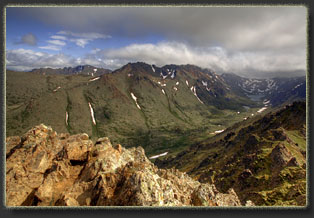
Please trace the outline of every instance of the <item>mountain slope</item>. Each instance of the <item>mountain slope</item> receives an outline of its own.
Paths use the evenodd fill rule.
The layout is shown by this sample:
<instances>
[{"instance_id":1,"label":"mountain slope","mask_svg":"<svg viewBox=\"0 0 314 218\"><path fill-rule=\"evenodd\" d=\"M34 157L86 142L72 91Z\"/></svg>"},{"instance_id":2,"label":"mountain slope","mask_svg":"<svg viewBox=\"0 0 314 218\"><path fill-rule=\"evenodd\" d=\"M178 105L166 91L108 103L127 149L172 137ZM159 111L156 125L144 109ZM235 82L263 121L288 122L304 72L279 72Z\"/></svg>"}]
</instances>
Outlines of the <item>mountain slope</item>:
<instances>
[{"instance_id":1,"label":"mountain slope","mask_svg":"<svg viewBox=\"0 0 314 218\"><path fill-rule=\"evenodd\" d=\"M174 167L189 173L192 177L197 179L202 182L207 182L214 183L219 190L223 192L232 187L238 195L242 202L250 200L257 205L275 206L300 205L306 205L306 111L305 102L296 102L276 112L270 113L261 118L235 125L221 134L216 136L216 140L206 140L201 143L193 145L188 149L178 154L177 156L154 161L158 166L167 168Z\"/></svg>"},{"instance_id":2,"label":"mountain slope","mask_svg":"<svg viewBox=\"0 0 314 218\"><path fill-rule=\"evenodd\" d=\"M169 65L161 68L143 63L132 63L125 66L111 73L96 77L85 75L71 75L49 74L44 75L32 72L7 72L7 135L17 135L25 132L28 128L41 123L47 123L59 132L68 132L72 134L86 131L93 138L107 136L111 138L114 143L122 143L126 146L132 146L139 145L143 146L148 154L158 154L158 152L175 151L204 137L211 137L208 133L226 128L232 124L257 111L256 103L244 96L238 96L232 92L221 77L211 72L192 65ZM249 106L253 108L247 110L242 106Z\"/></svg>"}]
</instances>

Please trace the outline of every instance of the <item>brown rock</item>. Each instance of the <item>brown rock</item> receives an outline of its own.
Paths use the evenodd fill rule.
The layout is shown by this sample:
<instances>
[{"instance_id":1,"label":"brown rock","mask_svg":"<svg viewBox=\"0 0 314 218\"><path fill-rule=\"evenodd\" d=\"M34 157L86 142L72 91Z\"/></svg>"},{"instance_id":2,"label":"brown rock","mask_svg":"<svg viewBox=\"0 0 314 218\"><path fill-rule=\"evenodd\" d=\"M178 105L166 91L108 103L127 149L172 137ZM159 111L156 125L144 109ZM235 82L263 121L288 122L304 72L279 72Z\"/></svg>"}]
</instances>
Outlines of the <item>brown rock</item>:
<instances>
[{"instance_id":1,"label":"brown rock","mask_svg":"<svg viewBox=\"0 0 314 218\"><path fill-rule=\"evenodd\" d=\"M43 206L109 206L113 205L130 206L221 206L240 206L241 204L235 192L231 190L227 193L219 193L213 184L202 184L194 180L186 174L174 169L159 169L145 157L144 149L140 147L127 149L120 145L112 146L108 138L99 138L93 146L87 134L70 135L66 134L58 134L50 128L40 124L27 132L21 142L18 137L6 139L12 151L7 159L6 180L6 206L32 205Z\"/></svg>"},{"instance_id":2,"label":"brown rock","mask_svg":"<svg viewBox=\"0 0 314 218\"><path fill-rule=\"evenodd\" d=\"M69 160L78 161L83 161L87 159L88 153L91 149L93 145L91 140L88 140L88 135L84 133L85 134L81 134L70 136L67 140L67 144L65 148L68 156Z\"/></svg>"}]
</instances>

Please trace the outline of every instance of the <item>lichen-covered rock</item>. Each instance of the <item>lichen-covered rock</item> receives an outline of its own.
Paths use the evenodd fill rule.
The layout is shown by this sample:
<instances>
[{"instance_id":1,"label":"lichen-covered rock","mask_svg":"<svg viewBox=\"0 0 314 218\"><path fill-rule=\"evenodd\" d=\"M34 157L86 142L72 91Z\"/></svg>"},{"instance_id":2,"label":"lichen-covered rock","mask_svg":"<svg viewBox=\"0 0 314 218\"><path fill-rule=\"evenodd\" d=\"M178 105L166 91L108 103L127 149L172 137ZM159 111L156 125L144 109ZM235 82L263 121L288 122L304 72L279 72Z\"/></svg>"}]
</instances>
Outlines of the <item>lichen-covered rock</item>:
<instances>
[{"instance_id":1,"label":"lichen-covered rock","mask_svg":"<svg viewBox=\"0 0 314 218\"><path fill-rule=\"evenodd\" d=\"M99 138L94 145L86 134L79 134L71 136L67 134L58 134L49 127L43 125L39 125L30 130L22 137L7 137L6 206L34 205L41 206L110 206L114 205L127 206L242 206L233 188L226 193L220 193L213 184L200 183L194 180L186 174L174 169L159 169L149 161L142 147L126 149L119 145L112 146L108 138Z\"/></svg>"}]
</instances>

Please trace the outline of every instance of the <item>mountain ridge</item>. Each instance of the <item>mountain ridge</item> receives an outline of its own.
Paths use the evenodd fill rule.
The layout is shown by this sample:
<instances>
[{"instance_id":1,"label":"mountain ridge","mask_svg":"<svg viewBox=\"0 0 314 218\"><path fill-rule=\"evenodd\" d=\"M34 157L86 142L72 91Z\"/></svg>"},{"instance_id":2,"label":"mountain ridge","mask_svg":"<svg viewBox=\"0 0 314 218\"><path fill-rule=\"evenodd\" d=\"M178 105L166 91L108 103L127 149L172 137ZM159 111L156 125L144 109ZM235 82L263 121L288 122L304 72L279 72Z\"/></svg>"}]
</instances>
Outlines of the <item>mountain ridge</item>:
<instances>
[{"instance_id":1,"label":"mountain ridge","mask_svg":"<svg viewBox=\"0 0 314 218\"><path fill-rule=\"evenodd\" d=\"M149 154L156 154L172 150L176 150L189 144L188 136L192 141L202 138L211 137L210 133L223 130L235 123L253 115L257 115L271 109L269 105L260 101L254 101L240 91L236 92L225 78L210 70L191 65L166 65L160 68L154 65L150 65L142 62L128 64L114 71L97 76L86 75L40 74L33 72L21 72L7 71L7 96L6 101L7 109L7 135L18 135L35 125L46 123L58 131L72 133L86 132L94 138L109 136L114 143L122 143L126 146L141 144ZM303 90L303 86L298 88Z\"/></svg>"},{"instance_id":2,"label":"mountain ridge","mask_svg":"<svg viewBox=\"0 0 314 218\"><path fill-rule=\"evenodd\" d=\"M217 186L218 190L223 192L232 187L238 195L241 201L251 200L256 205L262 205L266 206L275 205L287 206L296 205L306 205L306 145L306 106L305 102L295 102L276 111L268 113L260 118L245 124L239 123L220 134L214 139L204 141L180 152L177 156L166 157L162 159L156 159L155 164L161 168L167 168L174 167L187 173L201 182L208 182L213 183Z\"/></svg>"},{"instance_id":3,"label":"mountain ridge","mask_svg":"<svg viewBox=\"0 0 314 218\"><path fill-rule=\"evenodd\" d=\"M97 76L108 73L111 73L112 71L108 69L96 67L89 65L79 65L74 67L54 68L36 68L31 70L30 72L35 73L46 75L47 74L64 74L68 75L75 74L83 74L88 75Z\"/></svg>"}]
</instances>

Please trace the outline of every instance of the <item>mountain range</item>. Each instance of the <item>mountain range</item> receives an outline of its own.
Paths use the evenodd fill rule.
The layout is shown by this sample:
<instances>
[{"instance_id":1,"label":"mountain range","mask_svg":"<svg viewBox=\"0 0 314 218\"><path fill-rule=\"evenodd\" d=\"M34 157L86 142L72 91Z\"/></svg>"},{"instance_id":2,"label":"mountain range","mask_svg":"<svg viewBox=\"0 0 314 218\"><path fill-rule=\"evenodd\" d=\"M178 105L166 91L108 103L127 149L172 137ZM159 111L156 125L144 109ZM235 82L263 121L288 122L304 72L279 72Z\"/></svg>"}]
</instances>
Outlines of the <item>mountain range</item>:
<instances>
[{"instance_id":1,"label":"mountain range","mask_svg":"<svg viewBox=\"0 0 314 218\"><path fill-rule=\"evenodd\" d=\"M248 200L256 205L304 205L306 201L305 195L306 155L306 112L305 108L306 88L306 77L257 79L247 78L227 73L220 75L209 69L205 69L192 65L167 65L159 67L141 62L127 64L116 70L112 71L87 65L60 69L35 69L30 72L19 72L7 70L6 75L6 136L20 136L30 129L43 123L51 127L57 132L72 134L87 133L94 144L100 138L109 137L113 144L122 144L127 148L142 146L146 154L153 163L161 168L169 168L174 167L189 174L193 178L201 182L214 184L220 192L224 193L233 188L244 206Z\"/></svg>"},{"instance_id":2,"label":"mountain range","mask_svg":"<svg viewBox=\"0 0 314 218\"><path fill-rule=\"evenodd\" d=\"M257 79L245 78L238 76L234 74L223 74L221 75L228 84L228 85L232 86L233 90L240 94L245 95L253 99L259 98L263 98L265 103L269 105L276 106L286 103L295 101L299 99L306 99L306 77L304 76L288 78L286 77L279 78L261 79Z\"/></svg>"},{"instance_id":3,"label":"mountain range","mask_svg":"<svg viewBox=\"0 0 314 218\"><path fill-rule=\"evenodd\" d=\"M85 132L95 138L107 136L115 143L120 143L129 146L142 145L148 154L177 151L195 141L213 136L209 133L223 130L235 123L252 116L258 116L266 110L271 110L271 104L277 105L277 99L284 102L302 98L305 91L305 77L289 80L293 87L297 86L297 94L288 96L286 98L276 95L276 89L281 90L288 88L280 79L276 79L276 86L270 86L267 90L268 94L263 97L259 91L262 87L252 84L249 89L244 84L252 80L226 74L219 75L210 70L191 65L167 65L160 68L154 65L139 62L128 64L110 73L105 70L97 70L97 72L107 72L99 76L90 74L97 68L89 66L70 68L63 68L62 72L58 69L53 70L41 69L40 72L51 72L46 74L40 73L36 70L29 72L21 72L7 71L7 93L6 97L7 135L19 135L25 132L30 128L41 123L52 126L58 132L80 133ZM76 74L78 69L82 69L83 74ZM254 95L263 98L259 99L251 98ZM267 83L266 80L258 83ZM250 96L246 90L250 91Z\"/></svg>"},{"instance_id":4,"label":"mountain range","mask_svg":"<svg viewBox=\"0 0 314 218\"><path fill-rule=\"evenodd\" d=\"M90 65L78 65L80 66L72 67L67 67L55 69L53 68L44 68L34 69L30 71L32 72L42 74L44 75L49 74L64 74L68 75L75 74L82 74L94 76L98 76L104 74L112 72L111 70L102 68L98 68Z\"/></svg>"}]
</instances>

